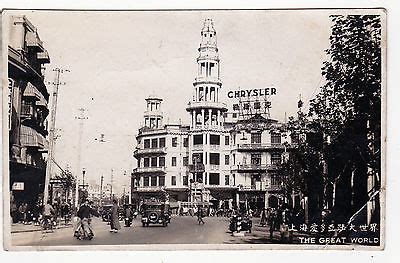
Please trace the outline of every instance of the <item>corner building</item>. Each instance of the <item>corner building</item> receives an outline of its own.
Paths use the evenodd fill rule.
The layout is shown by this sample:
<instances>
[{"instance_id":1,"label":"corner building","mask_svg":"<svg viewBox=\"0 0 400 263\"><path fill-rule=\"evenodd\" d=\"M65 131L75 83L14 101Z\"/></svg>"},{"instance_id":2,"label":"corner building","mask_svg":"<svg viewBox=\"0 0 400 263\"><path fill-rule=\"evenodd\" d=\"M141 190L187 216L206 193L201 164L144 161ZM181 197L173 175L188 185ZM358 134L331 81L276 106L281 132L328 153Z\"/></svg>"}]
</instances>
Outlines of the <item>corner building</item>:
<instances>
[{"instance_id":1,"label":"corner building","mask_svg":"<svg viewBox=\"0 0 400 263\"><path fill-rule=\"evenodd\" d=\"M43 154L47 152L48 144L46 137L48 135L46 119L49 113L48 106L49 93L44 83L44 76L42 70L44 65L50 62L50 58L39 37L36 27L24 16L10 16L8 55L8 81L9 95L8 99L9 113L9 118L8 123L9 133L10 181L11 199L17 206L23 202L31 206L41 199L44 191L46 162L44 158Z\"/></svg>"},{"instance_id":2,"label":"corner building","mask_svg":"<svg viewBox=\"0 0 400 263\"><path fill-rule=\"evenodd\" d=\"M275 172L276 164L280 163L291 143L290 139L284 140L287 136L280 131L281 124L259 113L247 118L243 117L239 118L236 113L228 114L228 109L225 103L221 101L221 95L222 83L220 77L220 63L217 44L217 34L212 19L206 19L201 32L201 39L197 61L197 74L193 83L193 95L186 109L190 116L190 125L180 125L164 124L161 109L162 98L151 96L146 100L147 106L144 116L144 124L139 130L137 138L137 148L134 155L138 162L138 166L132 173L132 197L136 203L145 197L157 191L164 190L168 193L172 205L183 206L195 203L205 203L216 208L230 208L235 207L259 209L270 206L276 207L279 202L284 201L281 196L281 181Z\"/></svg>"}]
</instances>

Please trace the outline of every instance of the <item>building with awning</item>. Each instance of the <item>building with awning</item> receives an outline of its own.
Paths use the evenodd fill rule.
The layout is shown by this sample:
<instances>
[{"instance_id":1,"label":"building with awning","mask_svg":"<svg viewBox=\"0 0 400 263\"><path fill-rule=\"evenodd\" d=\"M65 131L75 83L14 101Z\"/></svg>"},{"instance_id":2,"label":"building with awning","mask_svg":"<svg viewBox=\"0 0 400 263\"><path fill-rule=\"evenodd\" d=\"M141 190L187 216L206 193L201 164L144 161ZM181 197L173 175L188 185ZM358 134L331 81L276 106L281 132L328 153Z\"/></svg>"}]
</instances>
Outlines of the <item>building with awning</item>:
<instances>
[{"instance_id":1,"label":"building with awning","mask_svg":"<svg viewBox=\"0 0 400 263\"><path fill-rule=\"evenodd\" d=\"M43 65L50 62L48 54L44 47L43 43L40 39L36 27L24 16L11 16L12 21L9 23L8 68L8 75L10 99L9 108L11 124L9 126L10 164L9 175L10 190L12 195L12 200L18 205L23 202L27 203L30 206L39 201L40 202L43 195L45 178L46 162L43 155L48 150L47 131L46 119L49 113L48 106L49 94L47 90L42 72Z\"/></svg>"}]
</instances>

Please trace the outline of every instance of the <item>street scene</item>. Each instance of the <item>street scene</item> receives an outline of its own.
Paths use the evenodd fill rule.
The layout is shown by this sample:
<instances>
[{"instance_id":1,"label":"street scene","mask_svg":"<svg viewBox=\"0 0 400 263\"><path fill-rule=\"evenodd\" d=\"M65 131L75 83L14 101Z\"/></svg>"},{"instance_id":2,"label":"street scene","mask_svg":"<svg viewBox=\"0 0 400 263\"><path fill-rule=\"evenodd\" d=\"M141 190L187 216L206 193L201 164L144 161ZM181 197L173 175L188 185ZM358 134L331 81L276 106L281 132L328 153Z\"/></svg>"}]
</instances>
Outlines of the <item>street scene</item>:
<instances>
[{"instance_id":1,"label":"street scene","mask_svg":"<svg viewBox=\"0 0 400 263\"><path fill-rule=\"evenodd\" d=\"M386 17L383 10L326 10L120 11L6 11L3 21L8 37L8 120L9 173L3 190L6 203L4 221L10 231L4 235L8 248L107 245L208 244L235 245L304 245L342 246L351 249L361 246L382 247L385 186L384 144L381 139L386 133L380 119L385 117L383 66Z\"/></svg>"}]
</instances>

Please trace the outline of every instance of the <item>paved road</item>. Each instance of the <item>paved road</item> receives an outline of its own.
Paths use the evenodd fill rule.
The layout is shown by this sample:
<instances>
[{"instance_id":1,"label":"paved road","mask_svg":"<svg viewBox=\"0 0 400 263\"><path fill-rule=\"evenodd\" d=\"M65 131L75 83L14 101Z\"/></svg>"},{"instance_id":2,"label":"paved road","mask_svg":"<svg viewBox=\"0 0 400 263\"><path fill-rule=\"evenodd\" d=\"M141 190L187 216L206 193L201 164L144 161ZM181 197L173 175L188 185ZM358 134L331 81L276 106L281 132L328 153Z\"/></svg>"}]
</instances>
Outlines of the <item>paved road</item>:
<instances>
[{"instance_id":1,"label":"paved road","mask_svg":"<svg viewBox=\"0 0 400 263\"><path fill-rule=\"evenodd\" d=\"M168 227L164 227L155 225L148 227L141 227L140 218L135 219L132 227L124 227L117 233L109 233L110 226L98 219L94 219L92 224L95 232L95 238L90 241L81 241L73 238L72 228L58 229L51 233L42 233L41 231L26 233L12 233L12 245L21 246L44 246L87 245L110 245L133 244L218 244L247 243L245 240L252 237L248 236L246 238L240 237L234 237L227 231L229 222L229 218L219 217L206 217L204 225L197 225L197 217L173 217Z\"/></svg>"}]
</instances>

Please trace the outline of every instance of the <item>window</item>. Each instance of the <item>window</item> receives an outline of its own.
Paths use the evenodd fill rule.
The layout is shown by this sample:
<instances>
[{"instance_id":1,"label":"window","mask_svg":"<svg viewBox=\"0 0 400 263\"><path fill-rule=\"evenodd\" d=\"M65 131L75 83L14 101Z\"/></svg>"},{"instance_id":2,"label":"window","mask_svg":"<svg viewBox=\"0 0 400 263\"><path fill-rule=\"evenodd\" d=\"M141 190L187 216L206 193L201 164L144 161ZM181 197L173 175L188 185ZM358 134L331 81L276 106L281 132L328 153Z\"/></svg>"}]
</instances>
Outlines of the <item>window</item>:
<instances>
[{"instance_id":1,"label":"window","mask_svg":"<svg viewBox=\"0 0 400 263\"><path fill-rule=\"evenodd\" d=\"M172 140L172 147L177 147L177 137L173 137Z\"/></svg>"},{"instance_id":2,"label":"window","mask_svg":"<svg viewBox=\"0 0 400 263\"><path fill-rule=\"evenodd\" d=\"M199 163L203 163L203 154L201 153L196 153L192 155L192 163L194 164Z\"/></svg>"},{"instance_id":3,"label":"window","mask_svg":"<svg viewBox=\"0 0 400 263\"><path fill-rule=\"evenodd\" d=\"M159 186L165 186L165 176L159 176Z\"/></svg>"},{"instance_id":4,"label":"window","mask_svg":"<svg viewBox=\"0 0 400 263\"><path fill-rule=\"evenodd\" d=\"M188 147L189 142L189 138L184 138L183 145L184 147Z\"/></svg>"},{"instance_id":5,"label":"window","mask_svg":"<svg viewBox=\"0 0 400 263\"><path fill-rule=\"evenodd\" d=\"M220 136L218 135L210 135L210 145L220 145Z\"/></svg>"},{"instance_id":6,"label":"window","mask_svg":"<svg viewBox=\"0 0 400 263\"><path fill-rule=\"evenodd\" d=\"M298 144L299 142L299 134L293 133L291 135L291 143L294 144Z\"/></svg>"},{"instance_id":7,"label":"window","mask_svg":"<svg viewBox=\"0 0 400 263\"><path fill-rule=\"evenodd\" d=\"M144 142L144 147L145 149L150 148L150 139L145 139Z\"/></svg>"},{"instance_id":8,"label":"window","mask_svg":"<svg viewBox=\"0 0 400 263\"><path fill-rule=\"evenodd\" d=\"M172 166L176 166L177 165L176 161L176 157L172 157Z\"/></svg>"},{"instance_id":9,"label":"window","mask_svg":"<svg viewBox=\"0 0 400 263\"><path fill-rule=\"evenodd\" d=\"M176 176L172 176L171 179L171 185L175 186L176 184Z\"/></svg>"},{"instance_id":10,"label":"window","mask_svg":"<svg viewBox=\"0 0 400 263\"><path fill-rule=\"evenodd\" d=\"M261 165L261 154L251 154L251 164L254 165Z\"/></svg>"},{"instance_id":11,"label":"window","mask_svg":"<svg viewBox=\"0 0 400 263\"><path fill-rule=\"evenodd\" d=\"M237 118L237 113L233 113L232 116L232 118Z\"/></svg>"},{"instance_id":12,"label":"window","mask_svg":"<svg viewBox=\"0 0 400 263\"><path fill-rule=\"evenodd\" d=\"M159 138L159 147L161 148L165 147L165 138Z\"/></svg>"},{"instance_id":13,"label":"window","mask_svg":"<svg viewBox=\"0 0 400 263\"><path fill-rule=\"evenodd\" d=\"M150 165L150 159L148 158L144 158L144 167L149 167Z\"/></svg>"},{"instance_id":14,"label":"window","mask_svg":"<svg viewBox=\"0 0 400 263\"><path fill-rule=\"evenodd\" d=\"M147 176L143 177L143 186L149 186L149 178L150 177Z\"/></svg>"},{"instance_id":15,"label":"window","mask_svg":"<svg viewBox=\"0 0 400 263\"><path fill-rule=\"evenodd\" d=\"M152 176L151 179L151 186L157 186L157 177L156 176Z\"/></svg>"},{"instance_id":16,"label":"window","mask_svg":"<svg viewBox=\"0 0 400 263\"><path fill-rule=\"evenodd\" d=\"M235 156L236 158L235 154L232 155L233 159L233 164L234 166L236 162L235 161Z\"/></svg>"},{"instance_id":17,"label":"window","mask_svg":"<svg viewBox=\"0 0 400 263\"><path fill-rule=\"evenodd\" d=\"M183 157L183 166L188 166L188 157Z\"/></svg>"},{"instance_id":18,"label":"window","mask_svg":"<svg viewBox=\"0 0 400 263\"><path fill-rule=\"evenodd\" d=\"M183 176L183 185L187 186L188 184L188 176Z\"/></svg>"},{"instance_id":19,"label":"window","mask_svg":"<svg viewBox=\"0 0 400 263\"><path fill-rule=\"evenodd\" d=\"M212 185L219 185L219 173L210 173L209 176L209 184Z\"/></svg>"},{"instance_id":20,"label":"window","mask_svg":"<svg viewBox=\"0 0 400 263\"><path fill-rule=\"evenodd\" d=\"M262 143L261 142L261 133L251 133L251 143L258 144Z\"/></svg>"},{"instance_id":21,"label":"window","mask_svg":"<svg viewBox=\"0 0 400 263\"><path fill-rule=\"evenodd\" d=\"M276 165L281 163L281 154L279 153L272 153L271 156L271 164Z\"/></svg>"},{"instance_id":22,"label":"window","mask_svg":"<svg viewBox=\"0 0 400 263\"><path fill-rule=\"evenodd\" d=\"M152 139L151 142L151 148L157 148L158 146L158 139Z\"/></svg>"},{"instance_id":23,"label":"window","mask_svg":"<svg viewBox=\"0 0 400 263\"><path fill-rule=\"evenodd\" d=\"M280 144L281 142L281 134L279 133L271 133L271 143L274 144Z\"/></svg>"},{"instance_id":24,"label":"window","mask_svg":"<svg viewBox=\"0 0 400 263\"><path fill-rule=\"evenodd\" d=\"M193 138L193 144L196 145L202 145L203 143L203 135L201 134L199 135L194 135Z\"/></svg>"},{"instance_id":25,"label":"window","mask_svg":"<svg viewBox=\"0 0 400 263\"><path fill-rule=\"evenodd\" d=\"M271 185L281 185L281 181L279 176L275 173L273 174L271 174Z\"/></svg>"},{"instance_id":26,"label":"window","mask_svg":"<svg viewBox=\"0 0 400 263\"><path fill-rule=\"evenodd\" d=\"M229 165L229 155L225 155L225 165Z\"/></svg>"},{"instance_id":27,"label":"window","mask_svg":"<svg viewBox=\"0 0 400 263\"><path fill-rule=\"evenodd\" d=\"M159 166L161 167L165 167L165 157L159 157Z\"/></svg>"},{"instance_id":28,"label":"window","mask_svg":"<svg viewBox=\"0 0 400 263\"><path fill-rule=\"evenodd\" d=\"M213 165L219 165L220 163L220 154L218 153L210 153L210 164Z\"/></svg>"},{"instance_id":29,"label":"window","mask_svg":"<svg viewBox=\"0 0 400 263\"><path fill-rule=\"evenodd\" d=\"M225 175L225 185L229 185L229 181L230 181L229 175Z\"/></svg>"},{"instance_id":30,"label":"window","mask_svg":"<svg viewBox=\"0 0 400 263\"><path fill-rule=\"evenodd\" d=\"M157 157L151 157L151 167L157 167Z\"/></svg>"},{"instance_id":31,"label":"window","mask_svg":"<svg viewBox=\"0 0 400 263\"><path fill-rule=\"evenodd\" d=\"M229 145L229 136L225 136L225 145Z\"/></svg>"}]
</instances>

